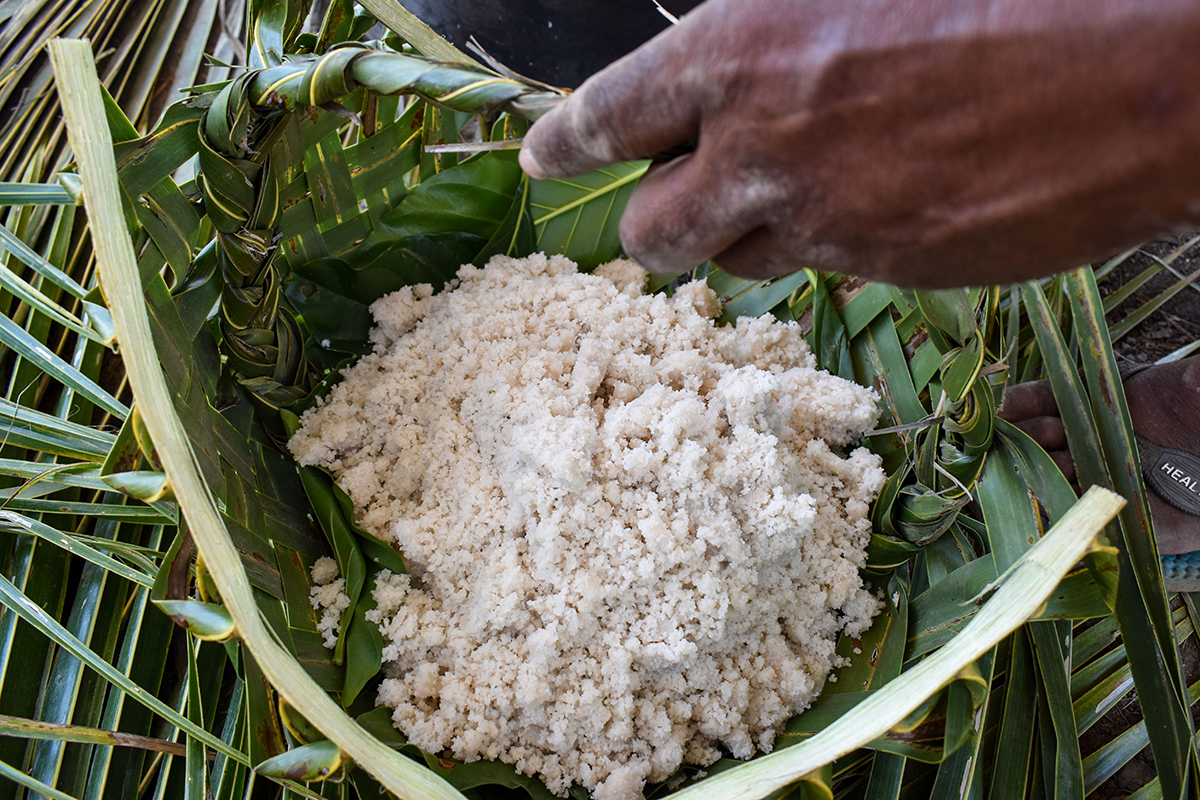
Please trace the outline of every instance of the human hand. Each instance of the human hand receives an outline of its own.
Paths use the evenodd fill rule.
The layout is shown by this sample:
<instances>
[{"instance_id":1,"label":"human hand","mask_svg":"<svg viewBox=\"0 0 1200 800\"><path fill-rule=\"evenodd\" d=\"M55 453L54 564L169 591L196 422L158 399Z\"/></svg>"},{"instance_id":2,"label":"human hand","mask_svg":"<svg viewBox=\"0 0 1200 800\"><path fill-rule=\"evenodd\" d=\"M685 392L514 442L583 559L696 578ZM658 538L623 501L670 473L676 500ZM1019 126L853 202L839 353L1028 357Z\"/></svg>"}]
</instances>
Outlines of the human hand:
<instances>
[{"instance_id":1,"label":"human hand","mask_svg":"<svg viewBox=\"0 0 1200 800\"><path fill-rule=\"evenodd\" d=\"M1159 455L1165 455L1170 462L1200 455L1200 355L1137 370L1123 379L1123 387L1147 480L1148 497L1159 549L1164 555L1200 551L1200 515L1196 514L1189 494L1189 505L1181 506L1178 497L1170 502L1158 489L1164 484L1173 484L1175 477L1156 480L1151 476ZM1065 427L1049 380L1019 384L1006 388L997 416L1019 427L1046 450L1069 481L1076 483L1076 468L1068 443Z\"/></svg>"},{"instance_id":2,"label":"human hand","mask_svg":"<svg viewBox=\"0 0 1200 800\"><path fill-rule=\"evenodd\" d=\"M695 139L696 152L649 171L627 205L620 232L629 255L654 272L677 272L712 257L726 270L749 278L782 275L806 266L927 287L1015 281L1069 268L1173 230L1200 227L1200 95L1193 76L1200 74L1200 4L1192 0L1098 0L1050 3L1037 0L709 0L677 25L588 80L569 100L534 124L526 139L520 162L533 177L577 175L616 161L645 157Z\"/></svg>"}]
</instances>

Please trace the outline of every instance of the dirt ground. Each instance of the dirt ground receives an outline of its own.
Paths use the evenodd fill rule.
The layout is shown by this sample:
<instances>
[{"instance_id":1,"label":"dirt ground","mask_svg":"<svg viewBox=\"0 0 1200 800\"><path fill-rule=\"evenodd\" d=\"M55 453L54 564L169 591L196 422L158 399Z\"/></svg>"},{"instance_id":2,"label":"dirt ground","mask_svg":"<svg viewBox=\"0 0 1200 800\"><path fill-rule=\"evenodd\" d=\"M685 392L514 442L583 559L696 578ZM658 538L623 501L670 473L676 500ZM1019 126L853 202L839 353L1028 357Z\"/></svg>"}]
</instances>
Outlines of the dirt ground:
<instances>
[{"instance_id":1,"label":"dirt ground","mask_svg":"<svg viewBox=\"0 0 1200 800\"><path fill-rule=\"evenodd\" d=\"M1135 691L1124 698L1106 715L1081 736L1080 743L1082 755L1086 757L1141 721L1142 715ZM1154 778L1156 773L1153 757L1148 746L1088 796L1089 800L1116 800L1126 798ZM1186 680L1189 685L1200 679L1200 647L1195 636L1191 636L1181 644L1180 651ZM1200 707L1194 706L1192 712L1194 724L1200 727ZM1182 603L1177 595L1172 600L1171 607L1176 610Z\"/></svg>"},{"instance_id":2,"label":"dirt ground","mask_svg":"<svg viewBox=\"0 0 1200 800\"><path fill-rule=\"evenodd\" d=\"M1196 243L1171 263L1176 272L1193 280L1161 308L1114 343L1114 351L1122 368L1152 363L1195 341L1200 340L1200 241ZM1081 737L1082 752L1085 757L1140 721L1141 713L1136 694L1132 692ZM1148 747L1088 796L1094 800L1114 800L1127 797L1154 777L1156 773L1153 759ZM1119 322L1139 307L1179 281L1177 276L1164 270L1111 311L1108 318L1111 325ZM1101 294L1110 294L1155 263L1151 255L1139 253L1100 282ZM1200 679L1200 647L1193 635L1180 648L1186 680L1189 685ZM1190 241L1192 237L1182 237L1145 248L1150 253L1163 259ZM1193 718L1200 725L1200 713L1193 707ZM1175 596L1171 606L1176 609L1182 601Z\"/></svg>"},{"instance_id":3,"label":"dirt ground","mask_svg":"<svg viewBox=\"0 0 1200 800\"><path fill-rule=\"evenodd\" d=\"M1128 335L1114 343L1114 351L1123 366L1151 363L1200 338L1200 240L1171 262L1175 272L1192 279L1192 283L1176 293L1174 297L1140 324L1133 328ZM1142 305L1179 281L1170 271L1164 270L1112 310L1108 316L1110 324L1118 323ZM1150 254L1136 254L1099 283L1102 294L1111 293L1155 263ZM1147 252L1164 259L1195 237L1186 236L1145 247Z\"/></svg>"}]
</instances>

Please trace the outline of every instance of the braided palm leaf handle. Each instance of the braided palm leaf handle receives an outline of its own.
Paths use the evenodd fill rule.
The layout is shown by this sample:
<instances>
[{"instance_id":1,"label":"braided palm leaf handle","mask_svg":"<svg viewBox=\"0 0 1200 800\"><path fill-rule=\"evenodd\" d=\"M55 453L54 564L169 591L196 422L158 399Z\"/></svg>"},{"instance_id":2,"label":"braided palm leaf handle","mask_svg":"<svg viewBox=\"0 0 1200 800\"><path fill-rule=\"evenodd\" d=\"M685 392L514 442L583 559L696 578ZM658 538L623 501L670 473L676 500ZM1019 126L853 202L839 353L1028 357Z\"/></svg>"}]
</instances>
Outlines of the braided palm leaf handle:
<instances>
[{"instance_id":1,"label":"braided palm leaf handle","mask_svg":"<svg viewBox=\"0 0 1200 800\"><path fill-rule=\"evenodd\" d=\"M303 350L303 335L293 315L280 306L279 294L285 270L280 263L282 193L306 168L306 148L297 133L297 121L320 107L362 124L357 115L338 105L338 101L362 89L371 97L415 95L441 108L491 117L504 111L532 119L563 98L564 94L542 85L533 85L475 66L447 63L391 50L382 44L345 43L319 56L294 56L274 66L248 71L214 93L199 123L200 169L197 179L207 213L217 233L216 255L223 279L221 324L224 350L234 374L260 405L276 409L305 395L312 383ZM369 123L365 131L367 137L379 132Z\"/></svg>"},{"instance_id":2,"label":"braided palm leaf handle","mask_svg":"<svg viewBox=\"0 0 1200 800\"><path fill-rule=\"evenodd\" d=\"M529 84L478 66L443 62L392 50L381 43L340 43L320 57L294 57L280 65L247 74L253 106L260 109L298 109L317 106L336 100L362 87L379 96L413 94L448 109L488 116L504 111L517 114L532 120L563 98L565 93L540 84Z\"/></svg>"}]
</instances>

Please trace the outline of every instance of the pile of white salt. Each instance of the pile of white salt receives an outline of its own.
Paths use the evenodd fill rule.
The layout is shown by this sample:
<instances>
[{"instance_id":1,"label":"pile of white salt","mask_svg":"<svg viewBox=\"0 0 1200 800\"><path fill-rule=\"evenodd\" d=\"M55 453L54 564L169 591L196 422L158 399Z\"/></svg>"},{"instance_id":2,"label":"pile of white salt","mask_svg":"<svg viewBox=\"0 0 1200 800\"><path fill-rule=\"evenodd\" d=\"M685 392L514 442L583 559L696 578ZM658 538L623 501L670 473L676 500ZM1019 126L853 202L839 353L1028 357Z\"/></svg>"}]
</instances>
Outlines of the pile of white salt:
<instances>
[{"instance_id":1,"label":"pile of white salt","mask_svg":"<svg viewBox=\"0 0 1200 800\"><path fill-rule=\"evenodd\" d=\"M873 425L877 414L875 393L817 370L797 326L762 318L717 328L718 298L702 283L687 284L672 297L642 294L645 273L629 262L615 262L585 276L563 257L495 258L483 270L464 266L455 289L434 295L428 285L405 289L374 303L373 349L304 421L289 446L302 464L327 466L357 505L359 523L401 550L410 575L382 575L376 595L385 643L385 679L379 696L409 740L430 752L507 761L562 794L575 782L594 790L595 798L640 798L644 783L668 778L682 763L708 765L724 748L741 758L771 747L778 726L809 704L833 666L838 632L861 633L878 606L858 577L869 535L868 505L884 483L878 458L861 448L843 456L839 451Z\"/></svg>"}]
</instances>

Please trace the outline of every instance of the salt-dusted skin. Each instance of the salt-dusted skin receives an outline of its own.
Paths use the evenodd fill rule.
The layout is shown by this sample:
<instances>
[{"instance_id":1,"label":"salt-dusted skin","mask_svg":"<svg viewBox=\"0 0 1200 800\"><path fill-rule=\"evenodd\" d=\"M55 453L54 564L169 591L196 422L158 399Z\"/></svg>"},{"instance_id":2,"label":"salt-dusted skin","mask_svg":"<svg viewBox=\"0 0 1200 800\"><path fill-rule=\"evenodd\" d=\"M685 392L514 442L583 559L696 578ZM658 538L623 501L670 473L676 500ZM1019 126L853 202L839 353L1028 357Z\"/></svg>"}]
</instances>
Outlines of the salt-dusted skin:
<instances>
[{"instance_id":1,"label":"salt-dusted skin","mask_svg":"<svg viewBox=\"0 0 1200 800\"><path fill-rule=\"evenodd\" d=\"M735 327L716 327L717 299L702 281L685 285L671 297L642 295L646 272L627 261L582 276L566 258L538 256L518 260L496 257L484 269L460 269L457 289L433 295L429 286L407 288L373 304L375 351L353 366L323 404L306 414L289 446L302 464L325 464L356 503L359 524L400 547L410 574L378 576L373 619L384 632L385 677L379 697L408 739L428 751L508 761L562 795L576 782L603 800L639 799L645 782L666 779L683 763L710 764L724 747L741 758L771 748L778 725L809 703L836 662L837 634L863 631L879 605L858 577L871 531L867 508L884 481L878 458L862 448L844 456L840 450L875 423L875 393L817 370L796 324L742 318ZM338 578L324 567L313 604L335 615Z\"/></svg>"},{"instance_id":2,"label":"salt-dusted skin","mask_svg":"<svg viewBox=\"0 0 1200 800\"><path fill-rule=\"evenodd\" d=\"M1200 1L1182 0L709 0L675 26L586 81L568 101L536 122L526 138L520 162L534 177L577 175L615 161L649 156L697 140L695 153L649 173L630 200L621 223L621 239L631 256L653 271L677 273L713 256L729 272L758 279L812 266L910 286L936 287L1013 282L1079 266L1146 240L1200 226Z\"/></svg>"}]
</instances>

